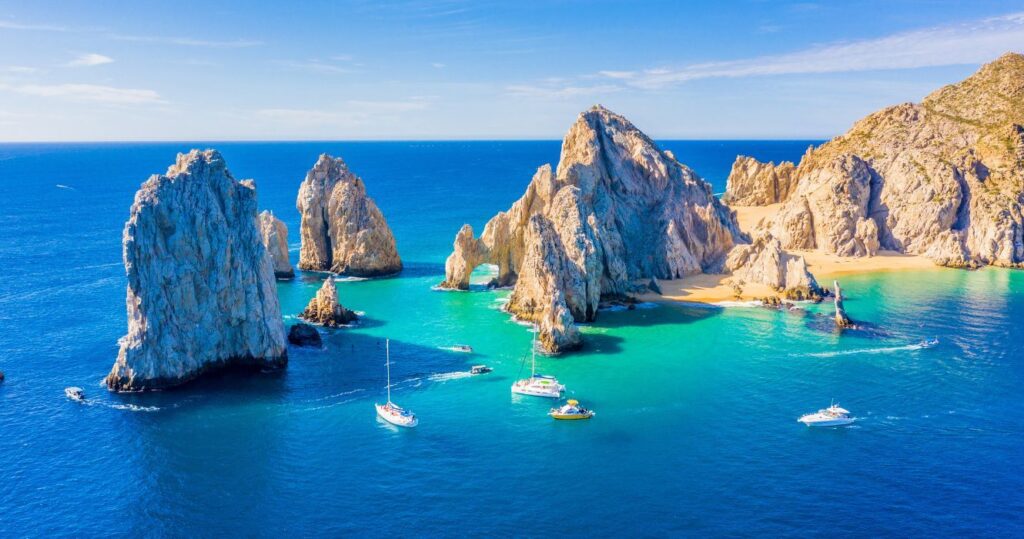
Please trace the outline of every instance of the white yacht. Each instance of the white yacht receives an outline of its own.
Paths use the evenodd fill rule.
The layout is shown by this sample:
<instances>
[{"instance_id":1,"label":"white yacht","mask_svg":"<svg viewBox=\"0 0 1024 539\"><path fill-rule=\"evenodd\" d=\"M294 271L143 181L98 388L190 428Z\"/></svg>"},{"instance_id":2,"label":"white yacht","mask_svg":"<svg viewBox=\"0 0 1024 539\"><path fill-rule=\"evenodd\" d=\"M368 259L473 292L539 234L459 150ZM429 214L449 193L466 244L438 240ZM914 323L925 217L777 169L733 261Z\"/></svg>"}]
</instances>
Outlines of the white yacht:
<instances>
[{"instance_id":1,"label":"white yacht","mask_svg":"<svg viewBox=\"0 0 1024 539\"><path fill-rule=\"evenodd\" d=\"M389 340L386 340L386 356L387 378L387 402L384 404L375 403L377 415L384 420L399 427L406 427L410 428L418 425L418 420L414 413L409 410L404 409L391 401L390 386L390 365Z\"/></svg>"},{"instance_id":2,"label":"white yacht","mask_svg":"<svg viewBox=\"0 0 1024 539\"><path fill-rule=\"evenodd\" d=\"M849 411L832 402L828 408L820 410L817 412L802 416L797 420L809 427L828 427L849 425L855 421L855 418L851 417Z\"/></svg>"},{"instance_id":3,"label":"white yacht","mask_svg":"<svg viewBox=\"0 0 1024 539\"><path fill-rule=\"evenodd\" d=\"M559 383L555 377L551 376L540 375L536 373L535 365L536 361L536 336L538 329L535 325L533 330L533 339L531 347L531 375L529 378L517 380L511 387L512 393L533 396L551 398L560 398L565 386Z\"/></svg>"},{"instance_id":4,"label":"white yacht","mask_svg":"<svg viewBox=\"0 0 1024 539\"><path fill-rule=\"evenodd\" d=\"M84 401L85 397L84 391L82 388L73 386L65 388L65 394L69 399L77 401Z\"/></svg>"}]
</instances>

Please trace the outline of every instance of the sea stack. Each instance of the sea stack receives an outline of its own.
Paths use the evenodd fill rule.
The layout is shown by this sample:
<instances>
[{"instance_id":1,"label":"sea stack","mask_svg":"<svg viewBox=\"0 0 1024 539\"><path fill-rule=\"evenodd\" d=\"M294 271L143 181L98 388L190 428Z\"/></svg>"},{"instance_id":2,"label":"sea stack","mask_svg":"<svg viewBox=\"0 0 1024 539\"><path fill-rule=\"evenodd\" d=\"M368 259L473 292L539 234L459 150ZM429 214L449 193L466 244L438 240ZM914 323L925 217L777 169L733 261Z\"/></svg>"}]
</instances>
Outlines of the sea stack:
<instances>
[{"instance_id":1,"label":"sea stack","mask_svg":"<svg viewBox=\"0 0 1024 539\"><path fill-rule=\"evenodd\" d=\"M871 256L881 249L928 257L941 266L970 267L985 265L1020 267L1024 264L1024 91L1024 56L1011 52L986 65L971 77L933 92L919 104L907 103L883 109L857 122L850 131L817 148L810 148L795 169L788 163L775 166L740 157L734 165L725 199L737 205L783 204L777 213L763 221L762 227L780 241L783 249L812 249L843 256Z\"/></svg>"},{"instance_id":2,"label":"sea stack","mask_svg":"<svg viewBox=\"0 0 1024 539\"><path fill-rule=\"evenodd\" d=\"M349 324L358 318L356 314L339 303L337 294L337 290L332 277L328 277L318 291L316 295L309 303L304 311L300 314L300 318L311 323L327 327L341 327Z\"/></svg>"},{"instance_id":3,"label":"sea stack","mask_svg":"<svg viewBox=\"0 0 1024 539\"><path fill-rule=\"evenodd\" d=\"M647 291L651 278L670 279L701 272L721 272L730 249L748 242L739 230L733 213L713 196L711 186L623 117L597 105L581 114L564 139L557 170L546 164L538 169L523 196L506 211L499 213L489 221L478 239L468 224L459 231L446 264L445 288L468 289L469 274L483 262L498 265L497 285L515 285L506 309L518 318L540 324L539 344L545 352L554 353L578 348L582 342L575 323L595 320L601 300L623 299ZM800 282L809 287L814 278L807 276L776 278L781 283ZM778 266L778 271L806 270L787 263Z\"/></svg>"},{"instance_id":4,"label":"sea stack","mask_svg":"<svg viewBox=\"0 0 1024 539\"><path fill-rule=\"evenodd\" d=\"M259 214L260 233L263 243L272 260L275 277L279 279L294 279L294 270L290 264L288 252L288 229L284 222L277 218L269 210L265 210Z\"/></svg>"},{"instance_id":5,"label":"sea stack","mask_svg":"<svg viewBox=\"0 0 1024 539\"><path fill-rule=\"evenodd\" d=\"M835 323L837 328L842 329L851 328L855 326L846 313L843 304L843 294L838 281L834 281L834 289Z\"/></svg>"},{"instance_id":6,"label":"sea stack","mask_svg":"<svg viewBox=\"0 0 1024 539\"><path fill-rule=\"evenodd\" d=\"M315 327L305 323L298 323L290 327L288 334L288 339L289 343L299 346L314 347L318 348L322 346L322 339Z\"/></svg>"},{"instance_id":7,"label":"sea stack","mask_svg":"<svg viewBox=\"0 0 1024 539\"><path fill-rule=\"evenodd\" d=\"M402 268L394 237L382 213L368 195L363 181L350 171L342 159L323 154L306 176L300 187L296 204L301 216L300 232L301 246L298 267L303 270L322 271L359 276L382 276L399 272Z\"/></svg>"},{"instance_id":8,"label":"sea stack","mask_svg":"<svg viewBox=\"0 0 1024 539\"><path fill-rule=\"evenodd\" d=\"M127 303L128 332L120 341L119 355L105 382L114 391L136 391L167 388L185 383L209 371L230 366L260 369L285 367L287 361L286 338L277 295L271 258L267 255L257 224L256 190L252 180L238 181L232 176L219 152L194 150L180 155L164 175L152 175L137 192L123 234L123 257L128 280Z\"/></svg>"}]
</instances>

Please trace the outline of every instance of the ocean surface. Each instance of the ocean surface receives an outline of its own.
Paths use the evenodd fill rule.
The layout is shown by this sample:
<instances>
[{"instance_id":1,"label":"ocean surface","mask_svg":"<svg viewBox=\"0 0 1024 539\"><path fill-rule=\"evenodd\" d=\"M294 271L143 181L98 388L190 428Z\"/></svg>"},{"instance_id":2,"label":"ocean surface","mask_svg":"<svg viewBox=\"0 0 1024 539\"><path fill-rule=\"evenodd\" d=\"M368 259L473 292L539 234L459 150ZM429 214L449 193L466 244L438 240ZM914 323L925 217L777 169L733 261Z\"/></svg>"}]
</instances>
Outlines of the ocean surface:
<instances>
[{"instance_id":1,"label":"ocean surface","mask_svg":"<svg viewBox=\"0 0 1024 539\"><path fill-rule=\"evenodd\" d=\"M478 228L521 195L537 166L558 160L559 141L513 142L42 144L0 145L0 368L8 378L0 386L0 536L627 536L1024 536L1024 338L1024 272L943 270L844 277L849 315L872 324L866 331L836 335L827 317L827 304L786 313L761 308L650 304L633 311L607 311L585 328L586 351L538 362L598 415L588 422L556 422L546 417L549 400L512 397L508 386L525 371L531 333L499 310L509 291L435 292L453 239L463 222ZM120 236L136 188L152 173L163 172L181 150L218 147L236 177L256 179L260 208L272 210L290 226L293 263L298 259L296 189L321 151L342 156L363 179L393 228L406 268L397 278L338 281L340 300L366 316L356 328L325 332L326 350L292 349L285 373L211 377L178 390L139 395L111 395L101 386L126 326ZM798 159L811 141L661 142L720 191L736 154L766 159ZM385 398L384 338L391 338L395 401L419 414L419 428L399 431L376 420L372 404ZM304 273L278 287L286 322L291 323L325 276ZM850 428L811 430L796 422L797 416L826 407L833 398L859 418ZM89 399L84 405L64 398L64 387L83 386ZM495 367L494 373L469 378L464 372L479 362ZM444 349L455 344L472 344L472 356ZM927 349L917 343L937 335L941 343ZM486 266L474 281L487 282Z\"/></svg>"}]
</instances>

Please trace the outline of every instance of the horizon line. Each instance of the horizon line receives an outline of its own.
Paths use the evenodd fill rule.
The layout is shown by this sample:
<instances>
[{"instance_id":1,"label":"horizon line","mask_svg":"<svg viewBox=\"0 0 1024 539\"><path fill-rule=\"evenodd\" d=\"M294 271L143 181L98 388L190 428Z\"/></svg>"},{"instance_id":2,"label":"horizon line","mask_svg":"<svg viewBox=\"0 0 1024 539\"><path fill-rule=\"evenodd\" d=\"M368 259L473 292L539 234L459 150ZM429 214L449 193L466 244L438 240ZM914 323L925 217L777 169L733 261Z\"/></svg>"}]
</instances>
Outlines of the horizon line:
<instances>
[{"instance_id":1,"label":"horizon line","mask_svg":"<svg viewBox=\"0 0 1024 539\"><path fill-rule=\"evenodd\" d=\"M195 138L197 139L141 139L137 140L123 139L79 140L0 140L0 145L37 144L158 144L187 143L377 143L402 142L563 142L562 138L421 138L339 139L212 139ZM655 141L720 142L813 142L830 140L835 137L791 137L769 138L765 137L751 138L717 138L651 137Z\"/></svg>"}]
</instances>

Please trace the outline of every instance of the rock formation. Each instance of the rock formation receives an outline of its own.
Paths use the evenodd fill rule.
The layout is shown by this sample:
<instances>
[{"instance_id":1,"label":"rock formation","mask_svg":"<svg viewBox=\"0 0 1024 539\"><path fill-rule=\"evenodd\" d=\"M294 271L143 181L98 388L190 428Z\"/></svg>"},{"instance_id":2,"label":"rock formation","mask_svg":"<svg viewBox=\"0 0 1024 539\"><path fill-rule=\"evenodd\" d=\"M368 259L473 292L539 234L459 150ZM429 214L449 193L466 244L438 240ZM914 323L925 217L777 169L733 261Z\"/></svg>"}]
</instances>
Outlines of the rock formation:
<instances>
[{"instance_id":1,"label":"rock formation","mask_svg":"<svg viewBox=\"0 0 1024 539\"><path fill-rule=\"evenodd\" d=\"M517 317L540 324L539 342L546 352L558 352L580 347L580 336L574 322L593 321L602 299L622 298L647 290L651 278L670 279L701 272L722 270L727 254L737 244L747 243L737 227L734 215L712 195L710 185L652 141L625 118L598 106L581 114L564 139L558 169L545 165L537 170L524 195L505 212L500 212L487 223L479 239L467 224L457 233L453 252L447 259L444 287L467 289L471 271L483 262L498 265L497 285L516 285L506 308ZM782 276L778 282L802 282L800 277ZM778 270L801 269L787 264Z\"/></svg>"},{"instance_id":2,"label":"rock formation","mask_svg":"<svg viewBox=\"0 0 1024 539\"><path fill-rule=\"evenodd\" d=\"M763 225L787 249L818 249L839 255L869 256L881 249L926 256L942 265L960 267L987 265L1019 267L1024 263L1024 85L1024 55L1010 53L985 66L964 81L937 90L918 104L907 103L884 109L857 122L849 132L807 153L792 172L783 164L766 173L770 165L752 165L749 158L739 158L730 177L728 199L743 203L768 203L776 178L791 174L796 184L778 213Z\"/></svg>"},{"instance_id":3,"label":"rock formation","mask_svg":"<svg viewBox=\"0 0 1024 539\"><path fill-rule=\"evenodd\" d=\"M736 206L760 206L778 203L787 200L795 187L794 164L790 162L783 162L776 166L772 163L763 163L749 157L738 156L732 167L727 183L726 192L722 199L725 203Z\"/></svg>"},{"instance_id":4,"label":"rock formation","mask_svg":"<svg viewBox=\"0 0 1024 539\"><path fill-rule=\"evenodd\" d=\"M305 323L298 323L290 327L288 334L288 339L289 343L299 346L314 347L318 348L322 346L322 339L315 327Z\"/></svg>"},{"instance_id":5,"label":"rock formation","mask_svg":"<svg viewBox=\"0 0 1024 539\"><path fill-rule=\"evenodd\" d=\"M733 272L734 277L742 281L766 284L782 292L785 298L795 300L821 299L821 289L809 271L803 257L793 256L782 249L780 241L769 234L765 234L756 238L752 243L735 247L730 253L726 261L726 268Z\"/></svg>"},{"instance_id":6,"label":"rock formation","mask_svg":"<svg viewBox=\"0 0 1024 539\"><path fill-rule=\"evenodd\" d=\"M840 287L838 281L834 281L834 298L835 314L834 316L836 327L840 329L852 328L856 325L851 320L846 313L843 304L844 298Z\"/></svg>"},{"instance_id":7,"label":"rock formation","mask_svg":"<svg viewBox=\"0 0 1024 539\"><path fill-rule=\"evenodd\" d=\"M288 253L288 230L284 222L274 216L270 211L265 210L259 214L260 231L263 243L272 260L275 276L279 279L290 279L294 277L294 271L290 263Z\"/></svg>"},{"instance_id":8,"label":"rock formation","mask_svg":"<svg viewBox=\"0 0 1024 539\"><path fill-rule=\"evenodd\" d=\"M300 315L300 318L309 322L327 327L339 327L347 325L358 318L356 314L339 303L336 287L333 278L327 277L315 296Z\"/></svg>"},{"instance_id":9,"label":"rock formation","mask_svg":"<svg viewBox=\"0 0 1024 539\"><path fill-rule=\"evenodd\" d=\"M298 267L304 270L323 271L360 276L377 276L393 274L401 271L402 267L393 235L383 215L374 202L367 194L363 181L350 171L342 159L322 154L299 188L297 207L301 215L300 235L301 245Z\"/></svg>"},{"instance_id":10,"label":"rock formation","mask_svg":"<svg viewBox=\"0 0 1024 539\"><path fill-rule=\"evenodd\" d=\"M236 181L218 151L194 151L180 155L164 175L152 175L136 194L123 234L123 256L128 280L127 293L128 332L120 341L119 355L105 382L111 390L132 391L163 388L178 385L216 368L235 366L259 368L279 368L287 364L286 342L272 265L257 228L256 188L251 180Z\"/></svg>"}]
</instances>

